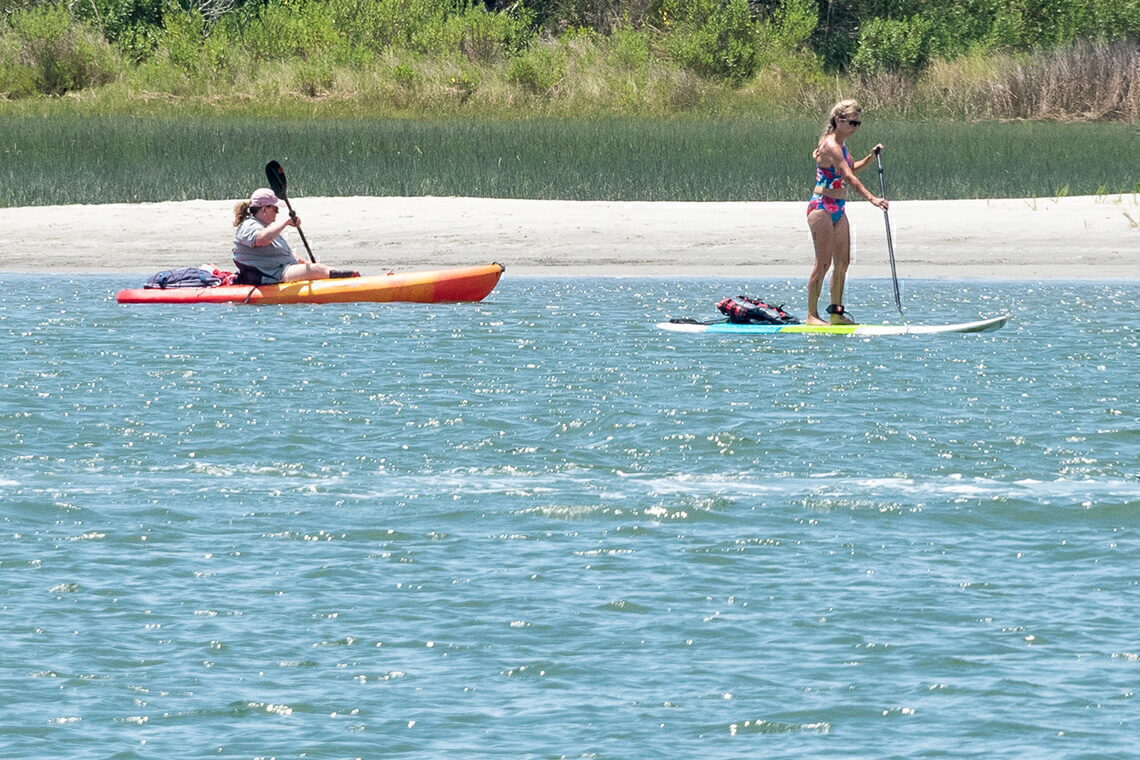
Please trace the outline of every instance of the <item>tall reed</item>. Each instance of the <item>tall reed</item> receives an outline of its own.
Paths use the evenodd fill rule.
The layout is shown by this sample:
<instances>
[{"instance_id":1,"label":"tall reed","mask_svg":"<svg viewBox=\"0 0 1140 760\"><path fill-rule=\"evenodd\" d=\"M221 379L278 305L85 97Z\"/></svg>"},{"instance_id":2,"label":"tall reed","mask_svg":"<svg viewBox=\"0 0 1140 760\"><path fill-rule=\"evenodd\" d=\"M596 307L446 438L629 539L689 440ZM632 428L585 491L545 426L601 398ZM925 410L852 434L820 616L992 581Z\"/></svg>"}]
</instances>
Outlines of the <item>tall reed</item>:
<instances>
[{"instance_id":1,"label":"tall reed","mask_svg":"<svg viewBox=\"0 0 1140 760\"><path fill-rule=\"evenodd\" d=\"M1082 42L1071 47L1047 51L1035 56L1017 60L1003 70L996 79L992 99L995 116L1006 118L1070 118L1096 120L1136 121L1140 114L1140 43L1127 41L1112 42Z\"/></svg>"},{"instance_id":2,"label":"tall reed","mask_svg":"<svg viewBox=\"0 0 1140 760\"><path fill-rule=\"evenodd\" d=\"M518 120L454 119L258 119L222 117L147 118L79 113L51 118L0 116L0 206L239 198L264 181L263 166L270 159L282 160L289 170L291 193L298 196L403 196L438 195L595 200L802 201L814 177L811 156L823 113L810 120L766 121L751 119L540 119ZM891 198L1049 197L1057 195L1140 191L1135 164L1121 159L1135 153L1135 126L1116 123L965 123L949 121L914 122L885 120L868 109L864 126L849 144L856 155L880 141L887 145Z\"/></svg>"}]
</instances>

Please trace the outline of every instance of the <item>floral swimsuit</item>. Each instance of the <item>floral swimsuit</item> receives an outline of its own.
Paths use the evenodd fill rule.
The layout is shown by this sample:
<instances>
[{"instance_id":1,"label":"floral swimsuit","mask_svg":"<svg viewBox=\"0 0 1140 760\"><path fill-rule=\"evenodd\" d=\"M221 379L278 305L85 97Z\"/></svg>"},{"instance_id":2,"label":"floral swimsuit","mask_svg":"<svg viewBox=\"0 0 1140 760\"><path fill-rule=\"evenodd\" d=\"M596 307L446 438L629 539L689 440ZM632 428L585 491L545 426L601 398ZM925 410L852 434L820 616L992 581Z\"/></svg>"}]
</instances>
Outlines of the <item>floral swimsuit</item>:
<instances>
[{"instance_id":1,"label":"floral swimsuit","mask_svg":"<svg viewBox=\"0 0 1140 760\"><path fill-rule=\"evenodd\" d=\"M845 200L823 195L817 192L813 194L808 204L807 213L821 209L830 214L833 224L838 223L844 214ZM816 188L831 189L841 189L845 186L843 180L835 167L823 167L817 165L816 174ZM853 167L853 162L850 156L846 145L842 146L843 157L849 167Z\"/></svg>"}]
</instances>

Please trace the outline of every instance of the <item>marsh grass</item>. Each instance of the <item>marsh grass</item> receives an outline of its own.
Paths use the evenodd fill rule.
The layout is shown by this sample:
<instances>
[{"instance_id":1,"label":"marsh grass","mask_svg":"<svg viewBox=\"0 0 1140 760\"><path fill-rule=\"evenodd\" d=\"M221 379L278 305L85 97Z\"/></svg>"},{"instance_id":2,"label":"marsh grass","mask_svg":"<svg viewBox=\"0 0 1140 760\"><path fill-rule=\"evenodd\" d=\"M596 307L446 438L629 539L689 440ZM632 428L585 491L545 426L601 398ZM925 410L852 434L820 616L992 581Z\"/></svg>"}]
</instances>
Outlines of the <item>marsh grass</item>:
<instances>
[{"instance_id":1,"label":"marsh grass","mask_svg":"<svg viewBox=\"0 0 1140 760\"><path fill-rule=\"evenodd\" d=\"M80 100L102 111L135 112L148 97L166 97L174 107L251 115L308 112L332 116L527 118L537 114L552 118L585 116L738 118L743 115L790 119L825 112L833 102L854 93L882 119L1013 119L1136 122L1140 115L1140 44L1133 42L1089 42L1028 54L979 53L933 62L919 77L897 72L827 76L811 55L789 53L770 61L749 80L730 85L654 56L637 32L606 39L593 35L541 41L514 56L471 61L464 57L416 56L391 52L357 65L322 59L217 64L212 60L194 59L189 68L176 66L163 58L131 71L118 83L85 93Z\"/></svg>"},{"instance_id":2,"label":"marsh grass","mask_svg":"<svg viewBox=\"0 0 1140 760\"><path fill-rule=\"evenodd\" d=\"M174 118L58 115L52 117L0 116L0 206L238 198L264 181L263 165L271 158L284 162L294 196L460 196L600 200L802 200L809 191L813 167L810 156L821 125L813 121L780 121L671 119L397 120L301 118L275 120L205 116ZM889 197L903 199L1057 196L1140 191L1135 163L1120 158L1135 154L1136 126L1112 123L913 123L870 120L849 144L858 158L880 140L888 146L884 156ZM863 177L872 186L878 185L873 166Z\"/></svg>"},{"instance_id":3,"label":"marsh grass","mask_svg":"<svg viewBox=\"0 0 1140 760\"><path fill-rule=\"evenodd\" d=\"M967 118L1064 120L1136 122L1140 115L1140 46L1135 42L1083 42L1030 55L988 54L967 55L953 60L935 62L910 92L919 105L940 103L942 112Z\"/></svg>"},{"instance_id":4,"label":"marsh grass","mask_svg":"<svg viewBox=\"0 0 1140 760\"><path fill-rule=\"evenodd\" d=\"M1085 42L1072 47L1052 51L1004 68L1004 75L1000 78L999 96L994 98L998 116L1026 115L1030 118L1047 118L1054 113L1074 114L1084 119L1097 120L1111 119L1135 122L1140 116L1140 58L1135 42L1099 43Z\"/></svg>"}]
</instances>

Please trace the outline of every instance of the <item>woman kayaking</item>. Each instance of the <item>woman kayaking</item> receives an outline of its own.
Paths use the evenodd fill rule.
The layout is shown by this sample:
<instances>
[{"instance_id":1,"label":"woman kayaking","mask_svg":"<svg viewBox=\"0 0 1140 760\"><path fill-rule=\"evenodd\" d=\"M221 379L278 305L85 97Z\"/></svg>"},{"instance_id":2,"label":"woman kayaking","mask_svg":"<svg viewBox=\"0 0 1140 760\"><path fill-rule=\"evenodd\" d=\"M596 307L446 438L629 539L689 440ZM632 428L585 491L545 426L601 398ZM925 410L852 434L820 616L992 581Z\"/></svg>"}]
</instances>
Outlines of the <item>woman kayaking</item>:
<instances>
[{"instance_id":1,"label":"woman kayaking","mask_svg":"<svg viewBox=\"0 0 1140 760\"><path fill-rule=\"evenodd\" d=\"M842 305L846 275L850 262L850 226L844 210L847 185L853 187L876 207L887 210L888 201L873 194L854 176L873 161L875 155L883 146L878 144L869 155L857 162L852 160L844 141L861 126L862 107L856 100L845 100L833 105L823 133L813 154L816 164L816 185L807 210L807 218L815 249L815 262L808 281L807 324L855 324ZM830 305L825 309L830 318L827 322L819 315L818 304L825 276L830 268Z\"/></svg>"},{"instance_id":2,"label":"woman kayaking","mask_svg":"<svg viewBox=\"0 0 1140 760\"><path fill-rule=\"evenodd\" d=\"M300 218L280 214L277 195L267 187L255 190L249 200L239 202L235 207L233 260L238 269L236 284L258 285L297 281L360 276L357 272L334 270L323 264L305 261L295 256L282 234L286 227L300 228Z\"/></svg>"}]
</instances>

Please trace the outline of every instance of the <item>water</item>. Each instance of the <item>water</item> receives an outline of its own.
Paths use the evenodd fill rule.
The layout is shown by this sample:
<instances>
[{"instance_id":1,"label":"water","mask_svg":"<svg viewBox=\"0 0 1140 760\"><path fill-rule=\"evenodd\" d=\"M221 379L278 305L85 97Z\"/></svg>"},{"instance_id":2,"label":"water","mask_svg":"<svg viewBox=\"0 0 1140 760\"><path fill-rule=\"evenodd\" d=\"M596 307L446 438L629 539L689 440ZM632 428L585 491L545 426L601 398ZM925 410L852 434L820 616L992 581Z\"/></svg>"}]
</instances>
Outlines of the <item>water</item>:
<instances>
[{"instance_id":1,"label":"water","mask_svg":"<svg viewBox=\"0 0 1140 760\"><path fill-rule=\"evenodd\" d=\"M133 278L3 276L0 382L0 758L188 758L1121 757L1134 754L1140 658L1135 612L1139 604L1140 428L1136 387L1140 331L1126 320L1140 300L1140 283L903 282L912 320L955 323L1012 310L1010 326L992 334L860 339L816 335L738 339L663 334L651 323L672 316L712 316L715 299L740 292L798 301L799 282L527 279L508 275L488 302L479 305L117 306L112 293ZM895 317L888 281L854 281L851 310L868 322Z\"/></svg>"}]
</instances>

